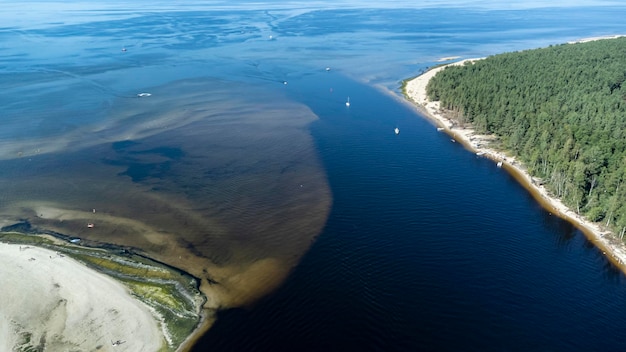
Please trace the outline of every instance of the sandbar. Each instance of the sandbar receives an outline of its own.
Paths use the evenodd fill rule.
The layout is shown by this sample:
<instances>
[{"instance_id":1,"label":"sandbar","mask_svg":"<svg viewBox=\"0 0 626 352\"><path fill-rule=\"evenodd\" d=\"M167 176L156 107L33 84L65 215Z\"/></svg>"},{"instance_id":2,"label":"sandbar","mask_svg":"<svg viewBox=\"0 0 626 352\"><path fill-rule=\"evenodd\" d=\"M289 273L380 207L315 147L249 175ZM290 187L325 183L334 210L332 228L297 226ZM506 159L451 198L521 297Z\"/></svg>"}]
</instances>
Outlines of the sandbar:
<instances>
[{"instance_id":1,"label":"sandbar","mask_svg":"<svg viewBox=\"0 0 626 352\"><path fill-rule=\"evenodd\" d=\"M442 62L454 60L461 58L460 56L452 56L448 57L443 57L438 59L437 62Z\"/></svg>"},{"instance_id":2,"label":"sandbar","mask_svg":"<svg viewBox=\"0 0 626 352\"><path fill-rule=\"evenodd\" d=\"M0 243L0 266L2 270L0 277L0 303L0 351L30 350L61 351L102 351L155 352L167 344L165 338L150 308L131 296L128 289L115 280L55 251L33 246Z\"/></svg>"},{"instance_id":3,"label":"sandbar","mask_svg":"<svg viewBox=\"0 0 626 352\"><path fill-rule=\"evenodd\" d=\"M435 123L439 131L445 132L451 136L452 141L461 143L469 150L481 156L491 159L504 169L512 174L535 198L545 208L552 214L567 220L583 232L590 241L601 250L606 257L623 272L626 273L626 245L612 232L603 228L601 224L591 222L568 207L559 199L550 193L539 180L531 177L524 165L514 157L494 148L491 143L496 137L492 135L483 135L478 133L468 125L459 123L455 120L446 116L446 112L440 106L439 102L429 100L425 91L429 80L446 67L450 65L459 65L483 59L484 58L472 58L436 67L406 82L405 89L406 96L416 104L420 112ZM603 39L607 37L594 38L594 40Z\"/></svg>"}]
</instances>

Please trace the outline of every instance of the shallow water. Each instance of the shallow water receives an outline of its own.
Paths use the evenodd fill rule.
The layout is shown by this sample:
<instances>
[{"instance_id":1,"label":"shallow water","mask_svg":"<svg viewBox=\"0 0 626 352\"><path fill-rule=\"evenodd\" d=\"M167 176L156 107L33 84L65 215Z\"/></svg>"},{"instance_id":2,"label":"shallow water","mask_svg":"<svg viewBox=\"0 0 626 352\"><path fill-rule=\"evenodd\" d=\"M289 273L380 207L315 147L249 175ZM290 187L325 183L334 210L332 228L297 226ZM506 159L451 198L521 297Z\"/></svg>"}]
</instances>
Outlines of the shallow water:
<instances>
[{"instance_id":1,"label":"shallow water","mask_svg":"<svg viewBox=\"0 0 626 352\"><path fill-rule=\"evenodd\" d=\"M624 33L624 6L564 7L557 1L549 8L526 2L495 3L450 1L436 5L393 4L403 9L369 3L188 3L184 5L155 2L129 5L116 2L33 3L29 12L14 4L0 14L0 82L3 126L0 130L0 224L8 225L24 219L37 228L134 248L200 277L214 307L249 306L280 286L276 292L249 309L224 312L196 350L298 350L343 349L388 350L445 349L524 350L619 349L626 315L624 278L573 227L547 214L513 179L484 159L476 158L439 133L399 96L400 79L417 75L443 56L477 57L565 42L584 37Z\"/></svg>"},{"instance_id":2,"label":"shallow water","mask_svg":"<svg viewBox=\"0 0 626 352\"><path fill-rule=\"evenodd\" d=\"M100 242L110 242L138 249L200 277L220 282L227 290L232 276L241 276L234 290L267 292L261 286L252 291L244 285L275 285L308 247L326 219L329 197L326 181L305 126L316 118L308 109L286 101L276 107L268 103L285 100L262 91L224 81L203 79L196 81L182 81L153 89L151 97L118 102L109 111L112 117L101 124L87 124L64 136L50 137L51 143L73 138L76 144L47 154L45 143L33 153L4 161L3 183L6 189L2 209L4 222L26 219L35 227ZM257 264L271 271L261 283L255 281ZM227 291L218 305L238 305L233 298ZM238 96L244 89L260 101L249 101ZM290 235L291 241L281 240Z\"/></svg>"}]
</instances>

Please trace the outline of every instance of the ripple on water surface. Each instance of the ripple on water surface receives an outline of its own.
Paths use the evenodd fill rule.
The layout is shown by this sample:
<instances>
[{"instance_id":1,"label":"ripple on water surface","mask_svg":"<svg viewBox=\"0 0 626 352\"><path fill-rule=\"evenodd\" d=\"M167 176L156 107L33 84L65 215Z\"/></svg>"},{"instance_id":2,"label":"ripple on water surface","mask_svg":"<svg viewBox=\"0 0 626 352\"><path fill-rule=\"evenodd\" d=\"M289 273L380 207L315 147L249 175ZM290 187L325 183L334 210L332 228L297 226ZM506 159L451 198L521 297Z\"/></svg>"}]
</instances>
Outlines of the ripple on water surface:
<instances>
[{"instance_id":1,"label":"ripple on water surface","mask_svg":"<svg viewBox=\"0 0 626 352\"><path fill-rule=\"evenodd\" d=\"M222 299L218 304L238 305L264 294L280 282L308 247L325 222L330 200L326 180L306 126L317 118L306 108L286 101L263 90L244 98L239 95L236 84L213 80L189 80L153 88L151 97L116 101L109 110L107 120L80 128L90 133L68 133L59 137L40 140L40 152L2 161L4 171L0 183L4 186L2 208L5 223L26 218L35 228L51 230L92 241L109 242L140 249L151 256L188 271L198 277L219 282L219 288L211 287L203 279L203 287Z\"/></svg>"}]
</instances>

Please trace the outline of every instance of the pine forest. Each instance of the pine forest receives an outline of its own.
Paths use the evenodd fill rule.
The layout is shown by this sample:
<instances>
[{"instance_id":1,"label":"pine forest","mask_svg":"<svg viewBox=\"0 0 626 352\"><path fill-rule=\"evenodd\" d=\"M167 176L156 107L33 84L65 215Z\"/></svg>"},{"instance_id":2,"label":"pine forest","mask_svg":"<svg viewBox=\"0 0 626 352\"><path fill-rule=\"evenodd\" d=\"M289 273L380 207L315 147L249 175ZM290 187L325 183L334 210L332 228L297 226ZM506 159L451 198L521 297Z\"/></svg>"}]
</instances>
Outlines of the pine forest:
<instances>
[{"instance_id":1,"label":"pine forest","mask_svg":"<svg viewBox=\"0 0 626 352\"><path fill-rule=\"evenodd\" d=\"M472 63L447 67L430 80L427 89L428 99L440 101L441 107L457 117L458 123L469 124L479 132L498 136L499 147L523 162L532 176L541 179L551 192L572 209L592 221L601 223L623 238L626 231L626 37L581 43L557 45L544 48L495 55Z\"/></svg>"}]
</instances>

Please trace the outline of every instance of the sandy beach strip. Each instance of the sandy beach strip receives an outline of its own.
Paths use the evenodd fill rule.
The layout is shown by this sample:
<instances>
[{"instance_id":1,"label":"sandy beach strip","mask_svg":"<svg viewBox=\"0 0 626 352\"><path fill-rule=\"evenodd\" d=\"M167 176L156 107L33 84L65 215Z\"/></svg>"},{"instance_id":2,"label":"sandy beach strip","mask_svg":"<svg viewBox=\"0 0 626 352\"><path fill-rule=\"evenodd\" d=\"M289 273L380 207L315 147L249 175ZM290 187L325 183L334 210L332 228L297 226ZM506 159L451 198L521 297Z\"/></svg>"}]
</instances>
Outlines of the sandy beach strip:
<instances>
[{"instance_id":1,"label":"sandy beach strip","mask_svg":"<svg viewBox=\"0 0 626 352\"><path fill-rule=\"evenodd\" d=\"M545 208L553 214L570 222L582 231L591 242L598 247L613 264L620 268L622 272L626 273L626 245L614 234L609 231L603 230L600 225L589 221L564 205L561 200L551 195L545 187L531 177L522 163L501 151L493 149L490 145L495 136L483 135L466 126L461 126L445 116L445 112L441 109L438 101L429 101L425 90L429 80L446 67L450 65L461 65L468 61L473 62L484 58L475 58L463 60L446 65L436 67L407 82L405 88L405 92L409 99L416 103L419 110L436 124L438 130L444 131L451 136L453 141L462 143L467 149L477 154L491 159L513 175L535 198Z\"/></svg>"},{"instance_id":2,"label":"sandy beach strip","mask_svg":"<svg viewBox=\"0 0 626 352\"><path fill-rule=\"evenodd\" d=\"M619 34L615 35L601 36L595 37L583 38L573 41L568 42L568 44L584 43L592 41L607 39L614 39L626 36L626 35L622 34Z\"/></svg>"},{"instance_id":3,"label":"sandy beach strip","mask_svg":"<svg viewBox=\"0 0 626 352\"><path fill-rule=\"evenodd\" d=\"M146 305L132 297L124 286L115 280L57 252L33 246L0 243L0 288L0 351L29 350L62 351L107 351L152 352L160 350L165 344L164 336L150 310Z\"/></svg>"}]
</instances>

